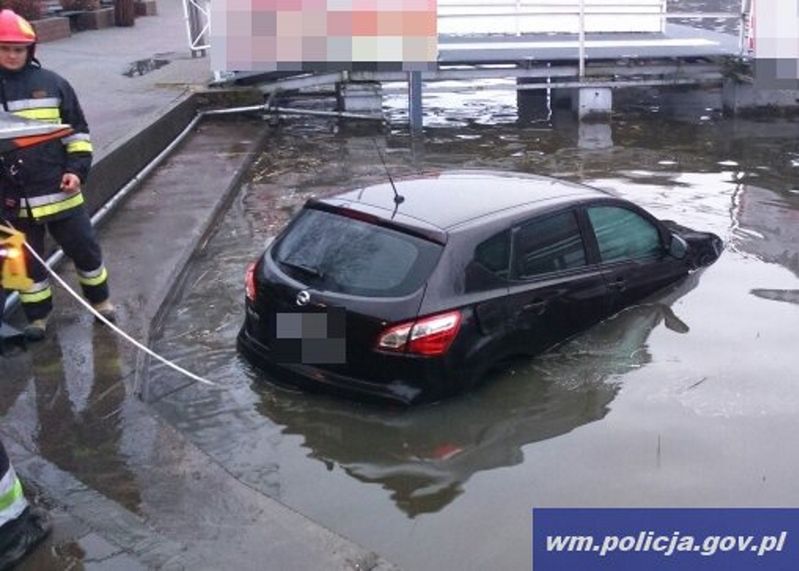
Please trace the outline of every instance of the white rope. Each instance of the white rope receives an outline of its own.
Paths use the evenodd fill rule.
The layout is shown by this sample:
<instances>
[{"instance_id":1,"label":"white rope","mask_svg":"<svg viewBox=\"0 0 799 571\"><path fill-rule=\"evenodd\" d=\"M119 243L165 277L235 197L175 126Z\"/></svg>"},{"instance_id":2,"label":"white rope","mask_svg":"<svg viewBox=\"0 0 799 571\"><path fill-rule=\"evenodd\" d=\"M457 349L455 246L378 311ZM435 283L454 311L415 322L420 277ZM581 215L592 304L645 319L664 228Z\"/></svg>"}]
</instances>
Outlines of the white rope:
<instances>
[{"instance_id":1,"label":"white rope","mask_svg":"<svg viewBox=\"0 0 799 571\"><path fill-rule=\"evenodd\" d=\"M55 271L48 267L46 263L30 245L26 240L25 246L30 253L65 290L99 320L117 334L139 349L143 351L152 357L178 372L198 382L211 386L217 386L217 384L201 377L183 368L171 361L161 356L134 339L106 318L96 310L67 284Z\"/></svg>"}]
</instances>

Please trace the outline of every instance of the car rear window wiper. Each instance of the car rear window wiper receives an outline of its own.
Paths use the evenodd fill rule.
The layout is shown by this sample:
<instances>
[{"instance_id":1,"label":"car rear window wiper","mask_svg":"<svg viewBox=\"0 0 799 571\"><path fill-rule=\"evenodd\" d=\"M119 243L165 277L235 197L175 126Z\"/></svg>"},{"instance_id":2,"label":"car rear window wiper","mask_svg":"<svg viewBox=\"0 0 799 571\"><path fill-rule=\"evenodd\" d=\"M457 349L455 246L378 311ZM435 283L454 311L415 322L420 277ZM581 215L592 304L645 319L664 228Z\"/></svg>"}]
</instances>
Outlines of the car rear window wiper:
<instances>
[{"instance_id":1,"label":"car rear window wiper","mask_svg":"<svg viewBox=\"0 0 799 571\"><path fill-rule=\"evenodd\" d=\"M316 277L320 279L324 278L324 274L320 269L302 264L294 262L290 262L285 260L279 260L280 264L285 266L302 272L309 275Z\"/></svg>"}]
</instances>

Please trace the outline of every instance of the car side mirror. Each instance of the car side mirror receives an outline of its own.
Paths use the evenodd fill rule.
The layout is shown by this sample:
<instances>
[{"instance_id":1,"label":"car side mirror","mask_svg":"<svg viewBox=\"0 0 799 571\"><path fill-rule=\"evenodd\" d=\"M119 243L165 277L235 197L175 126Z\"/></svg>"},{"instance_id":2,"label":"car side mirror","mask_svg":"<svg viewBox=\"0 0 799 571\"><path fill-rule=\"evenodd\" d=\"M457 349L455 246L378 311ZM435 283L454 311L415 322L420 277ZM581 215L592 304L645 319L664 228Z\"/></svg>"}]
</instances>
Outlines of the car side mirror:
<instances>
[{"instance_id":1,"label":"car side mirror","mask_svg":"<svg viewBox=\"0 0 799 571\"><path fill-rule=\"evenodd\" d=\"M683 238L676 234L671 233L671 240L668 249L668 253L673 257L680 260L685 258L687 254L688 248L688 244Z\"/></svg>"}]
</instances>

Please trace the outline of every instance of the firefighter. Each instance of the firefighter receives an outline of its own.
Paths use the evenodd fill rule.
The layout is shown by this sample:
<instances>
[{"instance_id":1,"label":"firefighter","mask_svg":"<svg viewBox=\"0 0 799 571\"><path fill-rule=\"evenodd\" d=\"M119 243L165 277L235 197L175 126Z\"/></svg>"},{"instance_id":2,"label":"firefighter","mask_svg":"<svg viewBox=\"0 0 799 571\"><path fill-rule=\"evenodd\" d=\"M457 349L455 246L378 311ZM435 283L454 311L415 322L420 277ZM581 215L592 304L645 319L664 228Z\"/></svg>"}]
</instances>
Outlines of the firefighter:
<instances>
[{"instance_id":1,"label":"firefighter","mask_svg":"<svg viewBox=\"0 0 799 571\"><path fill-rule=\"evenodd\" d=\"M6 210L12 211L16 217L15 226L25 233L29 244L41 255L44 251L45 232L49 233L74 263L84 295L97 311L111 322L116 320L116 311L109 299L108 274L85 205L81 187L88 175L92 159L92 145L87 124L73 88L67 81L52 71L43 69L35 58L36 35L29 22L11 10L0 10L0 103L5 110L23 117L57 123L70 124L75 131L72 135L27 149L20 149L6 155L1 161L5 175L1 182ZM39 262L29 258L29 268L35 285L19 294L28 323L23 332L29 340L36 341L45 338L48 317L52 309L52 291L46 270Z\"/></svg>"},{"instance_id":2,"label":"firefighter","mask_svg":"<svg viewBox=\"0 0 799 571\"><path fill-rule=\"evenodd\" d=\"M23 493L22 487L9 460L2 442L0 440L0 571L9 569L50 533L52 522L48 513L41 508L29 505Z\"/></svg>"}]
</instances>

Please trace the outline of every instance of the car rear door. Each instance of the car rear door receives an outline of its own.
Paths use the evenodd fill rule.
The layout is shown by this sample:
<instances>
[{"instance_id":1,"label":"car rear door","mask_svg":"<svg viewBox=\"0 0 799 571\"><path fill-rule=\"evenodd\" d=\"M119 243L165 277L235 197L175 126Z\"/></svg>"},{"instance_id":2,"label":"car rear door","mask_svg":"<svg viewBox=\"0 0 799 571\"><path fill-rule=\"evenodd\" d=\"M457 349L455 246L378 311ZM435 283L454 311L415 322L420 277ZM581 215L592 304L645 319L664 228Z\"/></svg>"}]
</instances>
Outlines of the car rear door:
<instances>
[{"instance_id":1,"label":"car rear door","mask_svg":"<svg viewBox=\"0 0 799 571\"><path fill-rule=\"evenodd\" d=\"M513 230L513 277L509 292L508 306L512 328L511 342L515 352L533 354L552 345L599 320L609 313L608 290L599 268L592 264L587 252L576 210L571 208L530 219Z\"/></svg>"},{"instance_id":2,"label":"car rear door","mask_svg":"<svg viewBox=\"0 0 799 571\"><path fill-rule=\"evenodd\" d=\"M629 205L621 203L599 203L585 207L586 222L589 228L588 237L599 258L603 276L610 290L611 309L614 313L638 301L675 281L685 273L684 264L668 254L662 242L662 233L657 223L645 213Z\"/></svg>"}]
</instances>

